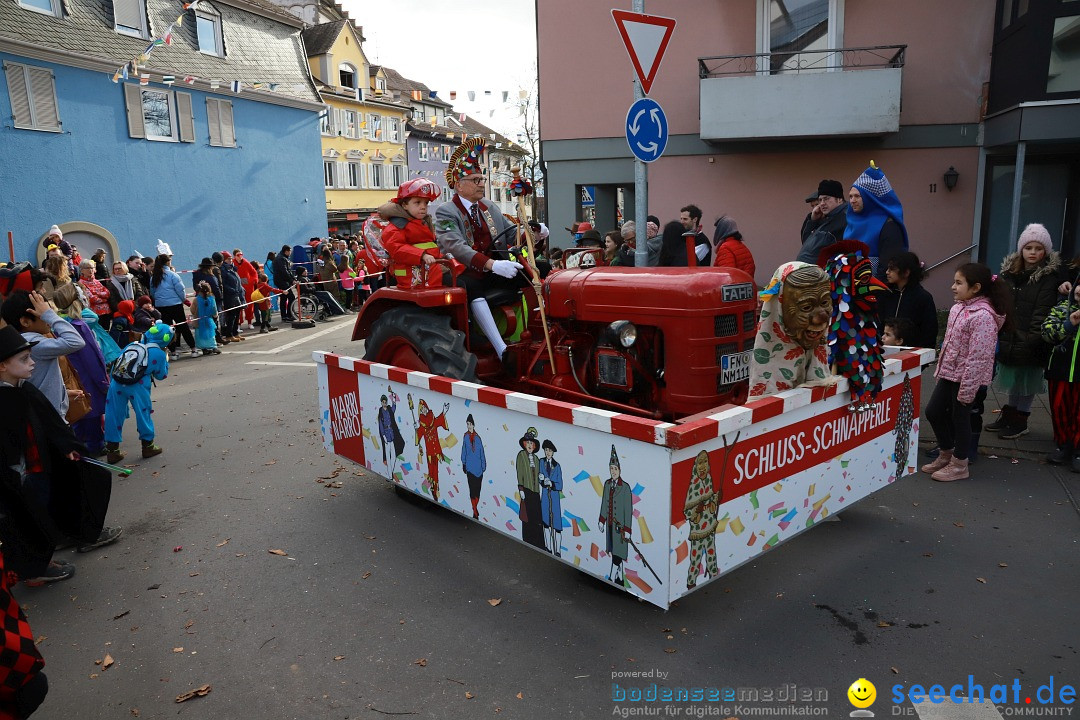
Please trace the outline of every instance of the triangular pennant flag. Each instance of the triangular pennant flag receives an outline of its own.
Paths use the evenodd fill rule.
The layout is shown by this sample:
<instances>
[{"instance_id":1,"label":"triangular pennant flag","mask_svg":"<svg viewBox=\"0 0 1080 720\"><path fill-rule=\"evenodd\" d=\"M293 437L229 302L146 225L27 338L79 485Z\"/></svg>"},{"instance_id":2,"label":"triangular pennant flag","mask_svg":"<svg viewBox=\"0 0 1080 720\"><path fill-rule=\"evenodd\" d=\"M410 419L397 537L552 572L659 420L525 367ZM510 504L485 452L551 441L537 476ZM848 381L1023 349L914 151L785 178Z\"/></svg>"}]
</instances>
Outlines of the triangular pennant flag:
<instances>
[{"instance_id":1,"label":"triangular pennant flag","mask_svg":"<svg viewBox=\"0 0 1080 720\"><path fill-rule=\"evenodd\" d=\"M468 91L468 98L470 102L476 101L475 100L475 91Z\"/></svg>"},{"instance_id":2,"label":"triangular pennant flag","mask_svg":"<svg viewBox=\"0 0 1080 720\"><path fill-rule=\"evenodd\" d=\"M217 79L212 79L209 81L210 89L218 89L221 81Z\"/></svg>"},{"instance_id":3,"label":"triangular pennant flag","mask_svg":"<svg viewBox=\"0 0 1080 720\"><path fill-rule=\"evenodd\" d=\"M492 93L493 92L489 90L485 90L484 93L485 96L490 96Z\"/></svg>"},{"instance_id":4,"label":"triangular pennant flag","mask_svg":"<svg viewBox=\"0 0 1080 720\"><path fill-rule=\"evenodd\" d=\"M149 84L149 76L148 76L143 75L140 79L140 85L145 86Z\"/></svg>"},{"instance_id":5,"label":"triangular pennant flag","mask_svg":"<svg viewBox=\"0 0 1080 720\"><path fill-rule=\"evenodd\" d=\"M419 90L414 90L411 92L411 96L414 101L421 101L423 98L422 92Z\"/></svg>"},{"instance_id":6,"label":"triangular pennant flag","mask_svg":"<svg viewBox=\"0 0 1080 720\"><path fill-rule=\"evenodd\" d=\"M361 88L356 88L355 95L355 99L360 102L364 102L365 98L364 97L364 90Z\"/></svg>"},{"instance_id":7,"label":"triangular pennant flag","mask_svg":"<svg viewBox=\"0 0 1080 720\"><path fill-rule=\"evenodd\" d=\"M242 81L238 80L231 81L231 91L235 93L240 93L242 89Z\"/></svg>"},{"instance_id":8,"label":"triangular pennant flag","mask_svg":"<svg viewBox=\"0 0 1080 720\"><path fill-rule=\"evenodd\" d=\"M502 102L505 103L508 101L509 93L508 91L502 91Z\"/></svg>"},{"instance_id":9,"label":"triangular pennant flag","mask_svg":"<svg viewBox=\"0 0 1080 720\"><path fill-rule=\"evenodd\" d=\"M118 83L121 76L121 72L122 71L118 70L112 75L112 80L114 83Z\"/></svg>"},{"instance_id":10,"label":"triangular pennant flag","mask_svg":"<svg viewBox=\"0 0 1080 720\"><path fill-rule=\"evenodd\" d=\"M184 82L189 85L194 84L194 83L196 79L194 76L188 75L184 77Z\"/></svg>"},{"instance_id":11,"label":"triangular pennant flag","mask_svg":"<svg viewBox=\"0 0 1080 720\"><path fill-rule=\"evenodd\" d=\"M175 23L178 27L182 26L183 18L182 14L181 16L178 16L175 22Z\"/></svg>"},{"instance_id":12,"label":"triangular pennant flag","mask_svg":"<svg viewBox=\"0 0 1080 720\"><path fill-rule=\"evenodd\" d=\"M164 75L162 78L162 82L167 85L172 85L175 81L175 76L171 75Z\"/></svg>"},{"instance_id":13,"label":"triangular pennant flag","mask_svg":"<svg viewBox=\"0 0 1080 720\"><path fill-rule=\"evenodd\" d=\"M124 65L120 70L120 74L121 78L125 80L129 78L129 72L128 65Z\"/></svg>"},{"instance_id":14,"label":"triangular pennant flag","mask_svg":"<svg viewBox=\"0 0 1080 720\"><path fill-rule=\"evenodd\" d=\"M457 91L450 91L449 96L451 101L456 100L457 95Z\"/></svg>"},{"instance_id":15,"label":"triangular pennant flag","mask_svg":"<svg viewBox=\"0 0 1080 720\"><path fill-rule=\"evenodd\" d=\"M433 98L437 98L437 91L432 90L430 91L429 92L429 97L435 99Z\"/></svg>"},{"instance_id":16,"label":"triangular pennant flag","mask_svg":"<svg viewBox=\"0 0 1080 720\"><path fill-rule=\"evenodd\" d=\"M459 122L464 122L466 117L466 113L460 113L458 117Z\"/></svg>"},{"instance_id":17,"label":"triangular pennant flag","mask_svg":"<svg viewBox=\"0 0 1080 720\"><path fill-rule=\"evenodd\" d=\"M166 45L171 45L172 41L172 29L170 28L162 38Z\"/></svg>"},{"instance_id":18,"label":"triangular pennant flag","mask_svg":"<svg viewBox=\"0 0 1080 720\"><path fill-rule=\"evenodd\" d=\"M524 89L520 89L518 95L520 100L521 99L526 99L528 96L528 92Z\"/></svg>"}]
</instances>

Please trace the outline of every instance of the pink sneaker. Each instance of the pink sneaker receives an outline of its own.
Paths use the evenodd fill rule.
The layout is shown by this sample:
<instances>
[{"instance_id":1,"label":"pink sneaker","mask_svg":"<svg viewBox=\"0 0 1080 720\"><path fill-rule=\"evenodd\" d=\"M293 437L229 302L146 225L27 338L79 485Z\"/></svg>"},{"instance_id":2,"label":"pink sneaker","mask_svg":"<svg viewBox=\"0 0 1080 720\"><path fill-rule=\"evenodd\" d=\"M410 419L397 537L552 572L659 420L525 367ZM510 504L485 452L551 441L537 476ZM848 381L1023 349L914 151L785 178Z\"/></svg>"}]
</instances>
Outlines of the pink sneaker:
<instances>
[{"instance_id":1,"label":"pink sneaker","mask_svg":"<svg viewBox=\"0 0 1080 720\"><path fill-rule=\"evenodd\" d=\"M931 476L933 480L941 482L950 482L958 480L967 479L970 477L968 465L968 459L961 459L953 457L948 464L948 465L934 473Z\"/></svg>"},{"instance_id":2,"label":"pink sneaker","mask_svg":"<svg viewBox=\"0 0 1080 720\"><path fill-rule=\"evenodd\" d=\"M952 459L953 455L952 451L941 450L938 457L931 462L922 466L921 469L922 473L932 474L946 467Z\"/></svg>"}]
</instances>

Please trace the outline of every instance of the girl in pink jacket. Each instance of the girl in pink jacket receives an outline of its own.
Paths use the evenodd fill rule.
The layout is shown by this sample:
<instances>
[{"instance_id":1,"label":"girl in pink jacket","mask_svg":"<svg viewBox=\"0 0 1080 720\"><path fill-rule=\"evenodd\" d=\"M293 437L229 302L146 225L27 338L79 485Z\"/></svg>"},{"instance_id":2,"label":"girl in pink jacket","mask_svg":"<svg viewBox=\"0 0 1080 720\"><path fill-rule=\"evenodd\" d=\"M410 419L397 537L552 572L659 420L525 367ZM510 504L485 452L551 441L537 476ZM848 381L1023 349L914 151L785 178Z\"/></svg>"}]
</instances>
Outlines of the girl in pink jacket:
<instances>
[{"instance_id":1,"label":"girl in pink jacket","mask_svg":"<svg viewBox=\"0 0 1080 720\"><path fill-rule=\"evenodd\" d=\"M951 309L935 375L938 381L924 412L937 437L941 451L935 460L920 469L937 481L946 482L969 478L968 462L971 428L970 419L972 403L981 402L992 378L998 332L1006 323L1012 297L1005 283L995 278L987 266L977 263L967 263L956 269L952 290L956 302Z\"/></svg>"}]
</instances>

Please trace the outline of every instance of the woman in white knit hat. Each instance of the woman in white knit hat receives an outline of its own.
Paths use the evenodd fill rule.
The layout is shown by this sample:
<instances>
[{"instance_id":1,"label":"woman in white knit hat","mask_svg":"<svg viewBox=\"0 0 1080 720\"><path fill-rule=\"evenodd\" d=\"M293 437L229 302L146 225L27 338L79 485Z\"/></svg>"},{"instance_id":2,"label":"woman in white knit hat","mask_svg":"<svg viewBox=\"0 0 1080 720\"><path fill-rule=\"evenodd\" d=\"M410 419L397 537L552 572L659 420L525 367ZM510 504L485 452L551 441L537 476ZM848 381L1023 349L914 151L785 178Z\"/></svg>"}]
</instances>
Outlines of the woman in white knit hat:
<instances>
[{"instance_id":1,"label":"woman in white knit hat","mask_svg":"<svg viewBox=\"0 0 1080 720\"><path fill-rule=\"evenodd\" d=\"M1046 390L1043 375L1050 348L1042 339L1041 331L1043 322L1058 299L1057 289L1062 280L1059 254L1053 250L1052 240L1047 229L1042 224L1029 224L1019 236L1016 252L1004 258L1000 276L1012 290L1014 303L1013 330L999 334L996 385L999 391L1007 393L1008 398L997 421L986 426L985 430L1000 433L1001 439L1017 439L1028 433L1028 420L1035 395Z\"/></svg>"}]
</instances>

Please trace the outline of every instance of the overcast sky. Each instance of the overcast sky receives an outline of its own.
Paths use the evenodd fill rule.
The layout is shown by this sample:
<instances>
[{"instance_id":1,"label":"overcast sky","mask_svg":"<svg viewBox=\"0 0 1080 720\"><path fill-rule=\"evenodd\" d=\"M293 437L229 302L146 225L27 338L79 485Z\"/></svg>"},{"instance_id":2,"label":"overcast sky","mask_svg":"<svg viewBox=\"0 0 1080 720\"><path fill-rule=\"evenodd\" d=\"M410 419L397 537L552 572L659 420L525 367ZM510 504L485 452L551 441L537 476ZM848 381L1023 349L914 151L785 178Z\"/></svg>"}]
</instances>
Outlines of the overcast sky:
<instances>
[{"instance_id":1,"label":"overcast sky","mask_svg":"<svg viewBox=\"0 0 1080 720\"><path fill-rule=\"evenodd\" d=\"M516 105L519 89L530 89L535 82L536 53L534 0L469 0L465 2L446 0L396 0L386 3L373 3L360 0L338 0L355 22L362 27L365 39L364 50L370 62L389 66L408 78L424 83L460 112L465 112L516 141L521 126ZM510 93L507 105L502 104L502 91ZM477 92L475 103L468 100L469 90ZM457 91L456 100L450 100L450 91Z\"/></svg>"}]
</instances>

